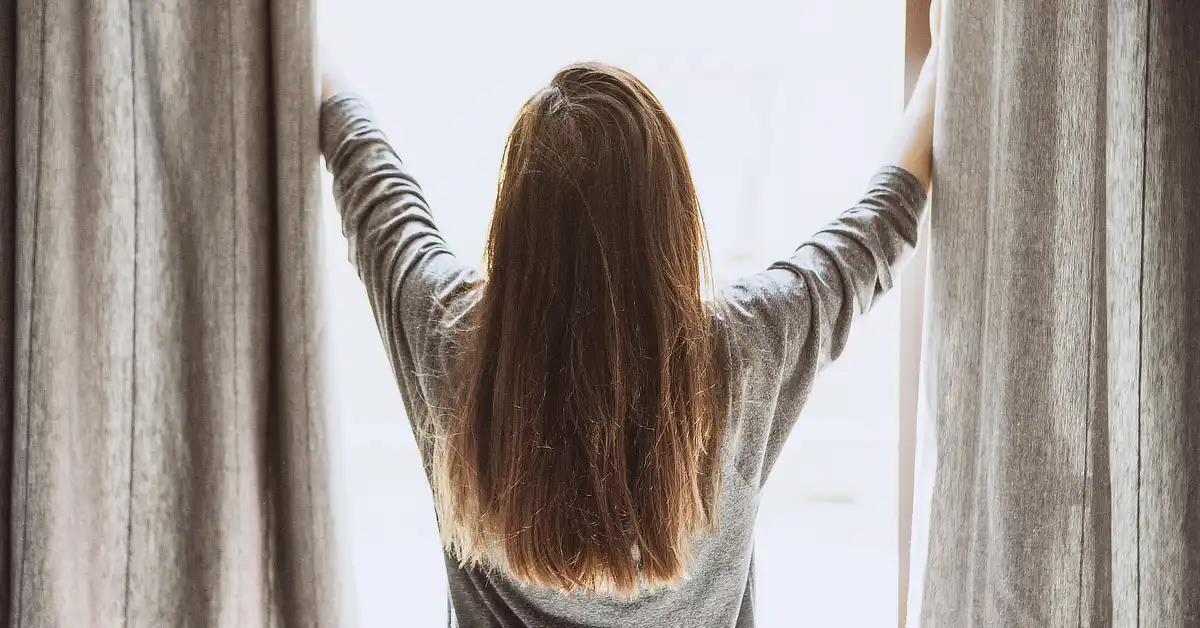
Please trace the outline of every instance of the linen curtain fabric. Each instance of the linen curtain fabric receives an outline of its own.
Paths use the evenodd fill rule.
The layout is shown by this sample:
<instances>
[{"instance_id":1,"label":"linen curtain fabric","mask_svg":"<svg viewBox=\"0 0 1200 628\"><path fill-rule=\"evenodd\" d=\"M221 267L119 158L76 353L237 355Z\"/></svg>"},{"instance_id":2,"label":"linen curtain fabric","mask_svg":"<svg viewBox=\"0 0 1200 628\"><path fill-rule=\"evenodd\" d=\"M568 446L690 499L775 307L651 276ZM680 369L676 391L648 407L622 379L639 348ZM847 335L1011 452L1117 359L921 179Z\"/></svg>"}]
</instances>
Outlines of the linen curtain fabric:
<instances>
[{"instance_id":1,"label":"linen curtain fabric","mask_svg":"<svg viewBox=\"0 0 1200 628\"><path fill-rule=\"evenodd\" d=\"M138 0L15 0L0 8L0 479L0 614L12 627L333 626L338 612L330 544L330 509L317 295L319 179L312 0L206 0L202 2L142 2Z\"/></svg>"},{"instance_id":2,"label":"linen curtain fabric","mask_svg":"<svg viewBox=\"0 0 1200 628\"><path fill-rule=\"evenodd\" d=\"M926 628L1103 626L1176 627L1200 625L1200 3L1183 0L953 0L946 5L945 44L936 126L936 179L933 201L915 538L909 624Z\"/></svg>"}]
</instances>

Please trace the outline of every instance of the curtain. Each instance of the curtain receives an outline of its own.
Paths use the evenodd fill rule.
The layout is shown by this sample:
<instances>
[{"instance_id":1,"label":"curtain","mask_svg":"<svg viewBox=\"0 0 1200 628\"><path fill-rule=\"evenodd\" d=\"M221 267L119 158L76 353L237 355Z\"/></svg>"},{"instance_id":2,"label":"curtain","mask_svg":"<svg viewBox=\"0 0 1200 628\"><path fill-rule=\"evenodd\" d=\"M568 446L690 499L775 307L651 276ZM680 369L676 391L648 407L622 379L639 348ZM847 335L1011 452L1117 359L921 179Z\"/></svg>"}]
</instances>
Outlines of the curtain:
<instances>
[{"instance_id":1,"label":"curtain","mask_svg":"<svg viewBox=\"0 0 1200 628\"><path fill-rule=\"evenodd\" d=\"M935 146L936 173L931 227L917 500L909 626L940 627L1195 626L1200 620L1200 27L1200 3L1184 0L952 0L947 3Z\"/></svg>"},{"instance_id":2,"label":"curtain","mask_svg":"<svg viewBox=\"0 0 1200 628\"><path fill-rule=\"evenodd\" d=\"M317 100L312 0L207 0L200 2L117 0L15 0L0 9L0 391L0 610L12 627L335 626L337 603L331 545L326 415L319 345Z\"/></svg>"}]
</instances>

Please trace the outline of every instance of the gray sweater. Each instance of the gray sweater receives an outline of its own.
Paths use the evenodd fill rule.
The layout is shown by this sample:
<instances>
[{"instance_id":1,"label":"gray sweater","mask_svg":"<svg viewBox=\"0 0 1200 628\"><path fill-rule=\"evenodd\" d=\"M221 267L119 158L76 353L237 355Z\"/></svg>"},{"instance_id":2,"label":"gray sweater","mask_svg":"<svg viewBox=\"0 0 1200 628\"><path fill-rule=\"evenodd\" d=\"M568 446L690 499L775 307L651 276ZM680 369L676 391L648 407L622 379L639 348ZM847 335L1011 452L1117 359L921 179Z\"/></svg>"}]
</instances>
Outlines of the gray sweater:
<instances>
[{"instance_id":1,"label":"gray sweater","mask_svg":"<svg viewBox=\"0 0 1200 628\"><path fill-rule=\"evenodd\" d=\"M719 507L719 530L698 540L686 580L676 589L646 594L631 601L591 594L563 594L521 585L498 573L489 577L446 558L451 625L467 627L746 627L754 626L754 527L761 488L801 411L817 373L842 352L852 322L893 285L900 262L914 246L927 192L909 172L889 167L876 174L861 201L799 247L793 255L723 290L713 310L732 350L731 382L736 402L728 419L724 478ZM344 94L327 100L322 109L322 149L335 180L335 193L352 261L366 287L428 474L432 441L439 431L437 404L447 390L444 374L454 371L449 343L479 299L482 277L448 250L419 188L360 100Z\"/></svg>"}]
</instances>

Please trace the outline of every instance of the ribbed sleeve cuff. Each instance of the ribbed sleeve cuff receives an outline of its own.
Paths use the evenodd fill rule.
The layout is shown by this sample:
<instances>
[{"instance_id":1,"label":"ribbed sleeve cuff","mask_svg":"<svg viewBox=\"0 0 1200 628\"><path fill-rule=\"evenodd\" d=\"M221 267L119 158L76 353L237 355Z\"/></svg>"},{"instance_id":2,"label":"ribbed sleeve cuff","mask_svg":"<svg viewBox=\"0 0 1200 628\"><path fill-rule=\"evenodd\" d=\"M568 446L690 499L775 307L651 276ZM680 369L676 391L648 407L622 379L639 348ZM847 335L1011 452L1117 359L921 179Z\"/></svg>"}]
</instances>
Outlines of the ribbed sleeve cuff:
<instances>
[{"instance_id":1,"label":"ribbed sleeve cuff","mask_svg":"<svg viewBox=\"0 0 1200 628\"><path fill-rule=\"evenodd\" d=\"M320 112L321 149L330 170L337 170L338 152L346 143L345 139L357 129L377 127L373 119L373 113L367 103L354 93L339 93L323 101Z\"/></svg>"},{"instance_id":2,"label":"ribbed sleeve cuff","mask_svg":"<svg viewBox=\"0 0 1200 628\"><path fill-rule=\"evenodd\" d=\"M896 166L886 166L878 171L871 180L871 187L882 187L894 191L900 198L905 205L904 209L919 218L923 215L928 198L928 193L918 178L907 170Z\"/></svg>"}]
</instances>

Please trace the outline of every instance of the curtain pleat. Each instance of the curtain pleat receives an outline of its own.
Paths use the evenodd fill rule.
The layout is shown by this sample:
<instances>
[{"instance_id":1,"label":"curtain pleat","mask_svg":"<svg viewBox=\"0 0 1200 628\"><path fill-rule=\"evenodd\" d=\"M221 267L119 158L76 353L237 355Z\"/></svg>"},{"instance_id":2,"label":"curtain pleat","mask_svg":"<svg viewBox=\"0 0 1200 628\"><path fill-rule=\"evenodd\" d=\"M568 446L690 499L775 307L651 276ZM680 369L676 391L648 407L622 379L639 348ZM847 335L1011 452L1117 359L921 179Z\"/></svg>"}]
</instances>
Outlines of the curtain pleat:
<instances>
[{"instance_id":1,"label":"curtain pleat","mask_svg":"<svg viewBox=\"0 0 1200 628\"><path fill-rule=\"evenodd\" d=\"M12 510L13 426L15 330L16 190L15 98L13 94L16 81L16 4L9 2L0 8L0 618L9 617L11 578L11 545L4 540L9 538L11 527L9 514Z\"/></svg>"}]
</instances>

